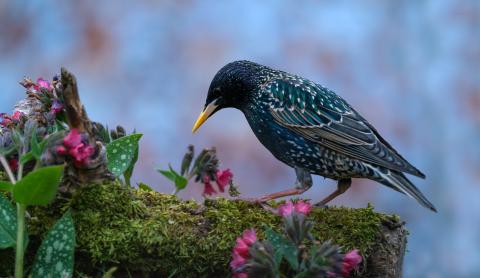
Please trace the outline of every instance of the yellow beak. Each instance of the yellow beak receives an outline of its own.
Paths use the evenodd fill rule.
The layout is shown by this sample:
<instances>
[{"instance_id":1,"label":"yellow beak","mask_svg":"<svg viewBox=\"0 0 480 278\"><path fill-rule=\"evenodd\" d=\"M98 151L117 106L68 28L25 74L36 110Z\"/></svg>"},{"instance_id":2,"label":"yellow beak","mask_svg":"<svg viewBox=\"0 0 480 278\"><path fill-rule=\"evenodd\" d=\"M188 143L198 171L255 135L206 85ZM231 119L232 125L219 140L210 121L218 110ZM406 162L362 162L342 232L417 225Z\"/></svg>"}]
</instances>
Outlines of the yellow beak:
<instances>
[{"instance_id":1,"label":"yellow beak","mask_svg":"<svg viewBox=\"0 0 480 278\"><path fill-rule=\"evenodd\" d=\"M215 104L215 101L212 101L211 103L207 105L208 106L201 112L194 125L192 131L192 133L195 133L198 128L209 118L218 106L218 105Z\"/></svg>"}]
</instances>

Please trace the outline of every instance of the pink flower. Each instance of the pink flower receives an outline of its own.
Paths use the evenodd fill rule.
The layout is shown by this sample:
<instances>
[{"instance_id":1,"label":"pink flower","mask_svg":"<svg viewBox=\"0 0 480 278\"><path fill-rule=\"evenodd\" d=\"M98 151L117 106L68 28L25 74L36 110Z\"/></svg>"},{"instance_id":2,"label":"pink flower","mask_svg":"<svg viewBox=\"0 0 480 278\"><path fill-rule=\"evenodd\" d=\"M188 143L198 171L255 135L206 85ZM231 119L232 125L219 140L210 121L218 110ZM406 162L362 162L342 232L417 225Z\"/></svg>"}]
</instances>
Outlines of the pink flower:
<instances>
[{"instance_id":1,"label":"pink flower","mask_svg":"<svg viewBox=\"0 0 480 278\"><path fill-rule=\"evenodd\" d=\"M66 148L62 145L60 147L59 145L56 149L56 152L60 155L66 155L68 152Z\"/></svg>"},{"instance_id":2,"label":"pink flower","mask_svg":"<svg viewBox=\"0 0 480 278\"><path fill-rule=\"evenodd\" d=\"M8 163L10 167L11 170L13 171L17 171L18 169L18 160L14 158L13 158L9 160Z\"/></svg>"},{"instance_id":3,"label":"pink flower","mask_svg":"<svg viewBox=\"0 0 480 278\"><path fill-rule=\"evenodd\" d=\"M79 167L84 165L88 162L88 158L93 154L95 150L94 147L89 145L82 142L82 138L76 129L72 129L63 140L63 145L57 147L56 150L59 155L68 155L72 157L74 161L75 166Z\"/></svg>"},{"instance_id":4,"label":"pink flower","mask_svg":"<svg viewBox=\"0 0 480 278\"><path fill-rule=\"evenodd\" d=\"M245 264L247 260L246 257L243 256L239 254L234 252L233 254L232 252L232 260L230 263L231 268L234 269L234 270L239 268Z\"/></svg>"},{"instance_id":5,"label":"pink flower","mask_svg":"<svg viewBox=\"0 0 480 278\"><path fill-rule=\"evenodd\" d=\"M51 111L55 114L56 114L62 111L64 107L62 103L57 99L54 99L51 106Z\"/></svg>"},{"instance_id":6,"label":"pink flower","mask_svg":"<svg viewBox=\"0 0 480 278\"><path fill-rule=\"evenodd\" d=\"M36 91L37 91L41 88L44 88L48 90L52 90L53 88L53 86L46 80L40 77L40 78L37 79L37 84L33 86Z\"/></svg>"},{"instance_id":7,"label":"pink flower","mask_svg":"<svg viewBox=\"0 0 480 278\"><path fill-rule=\"evenodd\" d=\"M73 148L81 144L82 139L77 129L71 129L71 130L64 139L63 142L64 145L68 148Z\"/></svg>"},{"instance_id":8,"label":"pink flower","mask_svg":"<svg viewBox=\"0 0 480 278\"><path fill-rule=\"evenodd\" d=\"M302 200L299 200L295 205L295 211L302 214L307 215L309 214L312 208L311 204Z\"/></svg>"},{"instance_id":9,"label":"pink flower","mask_svg":"<svg viewBox=\"0 0 480 278\"><path fill-rule=\"evenodd\" d=\"M243 241L247 243L249 245L253 245L257 240L256 231L253 229L248 229L250 230L245 230L242 236L243 236Z\"/></svg>"},{"instance_id":10,"label":"pink flower","mask_svg":"<svg viewBox=\"0 0 480 278\"><path fill-rule=\"evenodd\" d=\"M279 206L278 211L279 215L283 217L290 215L294 212L295 208L293 203L291 201L287 201L286 203Z\"/></svg>"},{"instance_id":11,"label":"pink flower","mask_svg":"<svg viewBox=\"0 0 480 278\"><path fill-rule=\"evenodd\" d=\"M206 175L203 177L204 189L203 195L206 196L210 196L217 193L213 187L211 183L210 177L207 175Z\"/></svg>"},{"instance_id":12,"label":"pink flower","mask_svg":"<svg viewBox=\"0 0 480 278\"><path fill-rule=\"evenodd\" d=\"M93 154L94 150L92 146L81 143L82 144L80 144L74 148L69 149L69 154L74 158L74 162L76 166L82 166L86 164L88 158Z\"/></svg>"},{"instance_id":13,"label":"pink flower","mask_svg":"<svg viewBox=\"0 0 480 278\"><path fill-rule=\"evenodd\" d=\"M5 113L0 113L0 126L6 127L7 126L12 123L11 118Z\"/></svg>"},{"instance_id":14,"label":"pink flower","mask_svg":"<svg viewBox=\"0 0 480 278\"><path fill-rule=\"evenodd\" d=\"M15 111L12 116L11 118L17 120L21 119L20 118L23 114L23 113L19 111Z\"/></svg>"},{"instance_id":15,"label":"pink flower","mask_svg":"<svg viewBox=\"0 0 480 278\"><path fill-rule=\"evenodd\" d=\"M216 173L216 182L219 188L220 192L224 192L226 187L229 185L233 177L233 175L230 170L231 169L227 169L222 171L220 170L219 169Z\"/></svg>"},{"instance_id":16,"label":"pink flower","mask_svg":"<svg viewBox=\"0 0 480 278\"><path fill-rule=\"evenodd\" d=\"M233 274L233 278L248 278L248 274L243 272L238 272Z\"/></svg>"},{"instance_id":17,"label":"pink flower","mask_svg":"<svg viewBox=\"0 0 480 278\"><path fill-rule=\"evenodd\" d=\"M278 211L279 215L283 217L291 215L294 212L306 215L308 215L311 210L311 205L307 202L300 200L294 204L292 201L288 201L284 204L279 206Z\"/></svg>"},{"instance_id":18,"label":"pink flower","mask_svg":"<svg viewBox=\"0 0 480 278\"><path fill-rule=\"evenodd\" d=\"M345 255L343 259L342 266L342 273L343 277L349 277L350 274L352 270L356 267L362 262L362 258L357 249L355 249L345 254Z\"/></svg>"},{"instance_id":19,"label":"pink flower","mask_svg":"<svg viewBox=\"0 0 480 278\"><path fill-rule=\"evenodd\" d=\"M233 271L233 277L248 278L247 273L241 272L236 272L239 268L245 265L250 256L249 251L250 247L257 241L256 233L254 229L250 229L244 231L241 237L236 238L236 244L233 250L232 255L232 261L230 262L230 266Z\"/></svg>"}]
</instances>

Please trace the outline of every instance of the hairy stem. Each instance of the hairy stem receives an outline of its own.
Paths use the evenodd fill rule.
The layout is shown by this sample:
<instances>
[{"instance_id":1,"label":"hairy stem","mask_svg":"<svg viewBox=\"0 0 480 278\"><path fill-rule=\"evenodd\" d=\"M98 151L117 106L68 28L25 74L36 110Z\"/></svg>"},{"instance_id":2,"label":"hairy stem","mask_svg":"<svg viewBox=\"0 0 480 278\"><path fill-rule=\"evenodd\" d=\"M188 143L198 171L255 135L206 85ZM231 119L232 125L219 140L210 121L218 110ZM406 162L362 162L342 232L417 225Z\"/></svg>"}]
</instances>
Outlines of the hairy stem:
<instances>
[{"instance_id":1,"label":"hairy stem","mask_svg":"<svg viewBox=\"0 0 480 278\"><path fill-rule=\"evenodd\" d=\"M24 243L25 221L25 214L26 206L21 204L17 203L17 240L16 249L15 272L15 278L23 278L24 258L24 249L25 251Z\"/></svg>"},{"instance_id":2,"label":"hairy stem","mask_svg":"<svg viewBox=\"0 0 480 278\"><path fill-rule=\"evenodd\" d=\"M17 174L17 180L20 180L22 178L23 174L23 170L24 166L23 163L19 163Z\"/></svg>"},{"instance_id":3,"label":"hairy stem","mask_svg":"<svg viewBox=\"0 0 480 278\"><path fill-rule=\"evenodd\" d=\"M10 167L8 162L4 156L0 156L0 161L7 174L9 178L11 183L14 184L16 183L16 180L14 175Z\"/></svg>"}]
</instances>

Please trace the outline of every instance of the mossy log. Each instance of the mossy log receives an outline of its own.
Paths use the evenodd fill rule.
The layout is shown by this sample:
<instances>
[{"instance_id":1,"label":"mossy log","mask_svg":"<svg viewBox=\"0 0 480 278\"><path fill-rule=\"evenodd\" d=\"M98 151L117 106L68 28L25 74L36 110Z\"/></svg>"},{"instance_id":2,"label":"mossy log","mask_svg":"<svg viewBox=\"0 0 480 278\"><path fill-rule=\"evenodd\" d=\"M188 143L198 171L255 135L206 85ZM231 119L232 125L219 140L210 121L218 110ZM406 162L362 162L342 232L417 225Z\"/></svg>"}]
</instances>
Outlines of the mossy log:
<instances>
[{"instance_id":1,"label":"mossy log","mask_svg":"<svg viewBox=\"0 0 480 278\"><path fill-rule=\"evenodd\" d=\"M260 233L266 225L278 230L281 222L281 218L255 205L241 201L233 201L222 199L208 200L202 205L194 201L182 201L173 196L151 191L131 189L115 182L101 183L83 188L74 194L71 199L59 199L48 207L35 207L30 210L31 215L28 230L31 237L28 253L33 254L44 234L66 210L71 209L77 231L77 242L75 268L78 277L98 277L112 267L119 267L113 277L230 277L230 271L228 265L235 240L246 228L256 228ZM359 249L366 260L354 277L400 277L407 232L397 217L377 213L370 207L360 209L338 208L333 207L313 210L311 216L315 223L313 235L321 240L331 239L346 250ZM10 263L0 263L0 276L11 274ZM10 250L0 255L2 262L12 259L14 253Z\"/></svg>"}]
</instances>

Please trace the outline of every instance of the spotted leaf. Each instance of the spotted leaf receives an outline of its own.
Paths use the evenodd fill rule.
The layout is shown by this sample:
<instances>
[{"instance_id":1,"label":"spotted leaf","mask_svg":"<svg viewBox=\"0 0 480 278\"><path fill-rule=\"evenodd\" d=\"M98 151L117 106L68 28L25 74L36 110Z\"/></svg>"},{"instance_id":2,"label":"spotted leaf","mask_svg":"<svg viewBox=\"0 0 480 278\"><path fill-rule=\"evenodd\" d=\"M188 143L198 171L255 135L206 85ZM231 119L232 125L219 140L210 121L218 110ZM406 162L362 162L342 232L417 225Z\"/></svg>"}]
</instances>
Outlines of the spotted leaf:
<instances>
[{"instance_id":1,"label":"spotted leaf","mask_svg":"<svg viewBox=\"0 0 480 278\"><path fill-rule=\"evenodd\" d=\"M17 223L16 212L14 208L7 198L0 194L0 249L8 248L15 246L16 242L16 237Z\"/></svg>"},{"instance_id":2,"label":"spotted leaf","mask_svg":"<svg viewBox=\"0 0 480 278\"><path fill-rule=\"evenodd\" d=\"M280 265L282 258L285 258L293 269L298 269L299 265L298 260L298 250L296 246L292 242L281 235L277 233L270 228L267 228L265 232L266 239L271 243L275 251L274 259L277 265Z\"/></svg>"},{"instance_id":3,"label":"spotted leaf","mask_svg":"<svg viewBox=\"0 0 480 278\"><path fill-rule=\"evenodd\" d=\"M57 278L55 277L67 278L73 276L75 239L75 231L73 221L70 212L67 212L54 226L48 233L37 252L31 274L32 278L41 277L46 277Z\"/></svg>"},{"instance_id":4,"label":"spotted leaf","mask_svg":"<svg viewBox=\"0 0 480 278\"><path fill-rule=\"evenodd\" d=\"M118 177L124 173L131 165L134 161L135 156L138 150L138 143L142 136L142 134L133 134L128 136L122 137L113 141L107 145L107 151L108 167L111 173Z\"/></svg>"}]
</instances>

